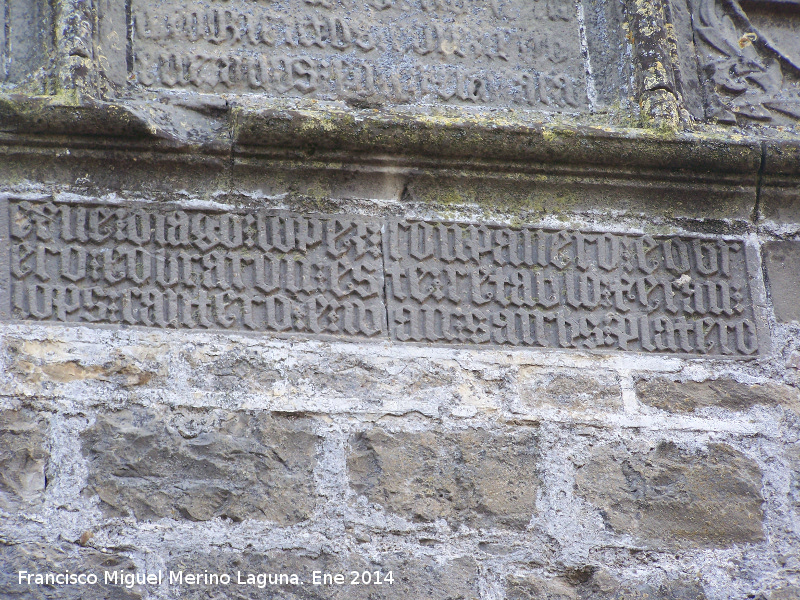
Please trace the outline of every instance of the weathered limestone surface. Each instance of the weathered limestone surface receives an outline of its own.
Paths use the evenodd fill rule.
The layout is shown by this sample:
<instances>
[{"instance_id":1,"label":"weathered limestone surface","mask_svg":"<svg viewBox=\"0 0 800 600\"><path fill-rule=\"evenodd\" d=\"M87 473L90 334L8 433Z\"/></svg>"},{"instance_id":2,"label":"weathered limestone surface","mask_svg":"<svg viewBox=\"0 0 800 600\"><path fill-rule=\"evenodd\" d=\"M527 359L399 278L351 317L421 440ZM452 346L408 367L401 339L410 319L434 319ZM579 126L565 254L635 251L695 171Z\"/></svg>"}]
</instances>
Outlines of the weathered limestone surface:
<instances>
[{"instance_id":1,"label":"weathered limestone surface","mask_svg":"<svg viewBox=\"0 0 800 600\"><path fill-rule=\"evenodd\" d=\"M67 542L48 544L36 542L12 542L0 539L0 563L2 575L0 582L0 593L3 598L19 600L140 600L145 597L140 588L108 585L59 586L55 585L19 586L19 571L35 574L56 574L113 571L129 572L135 568L134 562L124 555L109 551L100 551L90 548L81 548L74 544Z\"/></svg>"},{"instance_id":2,"label":"weathered limestone surface","mask_svg":"<svg viewBox=\"0 0 800 600\"><path fill-rule=\"evenodd\" d=\"M48 453L46 431L46 421L38 419L36 414L23 410L2 410L0 414L0 506L7 510L12 510L18 502L33 502L40 498L45 488L45 471L48 459Z\"/></svg>"},{"instance_id":3,"label":"weathered limestone surface","mask_svg":"<svg viewBox=\"0 0 800 600\"><path fill-rule=\"evenodd\" d=\"M676 358L629 355L569 357L560 353L412 347L400 353L398 345L273 339L204 332L114 331L21 324L6 327L3 340L3 400L10 423L37 424L39 436L24 438L47 450L42 459L47 484L26 501L7 493L17 507L3 513L5 540L124 557L123 571L142 574L181 568L228 573L295 573L310 580L312 571L393 570L393 587L253 587L142 585L129 593L153 599L239 594L254 598L269 592L297 598L423 597L484 598L487 587L502 598L552 597L559 598L724 598L752 593L791 597L798 536L796 413L773 399L769 380L757 388L706 372L713 385L756 395L729 406L707 387L693 412L673 408L653 417L644 377L665 397L684 368ZM155 375L139 385L128 385L116 370L135 367ZM741 562L739 571L716 571L720 554ZM761 368L750 363L714 363L751 375ZM70 365L72 376L52 378L46 374L59 365ZM674 570L692 575L689 579L666 576ZM698 408L713 405L727 410L709 413ZM742 406L759 408L741 420Z\"/></svg>"},{"instance_id":4,"label":"weathered limestone surface","mask_svg":"<svg viewBox=\"0 0 800 600\"><path fill-rule=\"evenodd\" d=\"M165 374L163 365L156 358L163 349L145 345L134 348L121 349L109 355L91 355L90 360L81 360L75 356L73 345L52 340L41 342L16 338L6 338L6 349L8 357L7 368L18 379L37 386L45 386L84 381L94 381L111 387L132 388L156 384Z\"/></svg>"},{"instance_id":5,"label":"weathered limestone surface","mask_svg":"<svg viewBox=\"0 0 800 600\"><path fill-rule=\"evenodd\" d=\"M249 553L245 556L225 552L192 554L172 558L167 566L174 572L195 570L232 573L234 582L233 587L238 598L257 599L273 597L289 600L357 599L370 600L377 597L389 599L418 598L428 600L479 600L477 564L470 556L441 561L431 557L410 558L397 553L385 553L365 559L353 554L337 556L323 552L316 555L304 555L299 550L278 550L266 553ZM215 594L229 594L230 586L209 585L188 592L187 598L213 598ZM260 585L256 575L264 573L296 574L300 585L267 579ZM365 572L382 581L391 571L393 583L382 583L378 585L351 584L356 574L360 578ZM333 584L322 584L324 574L342 576ZM247 585L248 575L256 577L254 583ZM319 583L315 584L315 572Z\"/></svg>"},{"instance_id":6,"label":"weathered limestone surface","mask_svg":"<svg viewBox=\"0 0 800 600\"><path fill-rule=\"evenodd\" d=\"M197 4L188 8L172 1L156 7L135 0L131 5L133 24L133 77L141 90L182 88L200 92L221 91L282 97L304 97L372 105L422 103L535 106L574 109L587 105L586 87L576 7L569 3L493 2L484 7L469 2L456 5L425 3L335 3L326 1L312 4L294 1L278 6L262 7L235 1L223 9ZM195 10L207 8L190 19L171 17L178 10ZM189 77L182 72L181 63L188 64Z\"/></svg>"},{"instance_id":7,"label":"weathered limestone surface","mask_svg":"<svg viewBox=\"0 0 800 600\"><path fill-rule=\"evenodd\" d=\"M800 587L786 587L774 591L770 594L769 599L772 600L785 600L797 597L800 593Z\"/></svg>"},{"instance_id":8,"label":"weathered limestone surface","mask_svg":"<svg viewBox=\"0 0 800 600\"><path fill-rule=\"evenodd\" d=\"M98 416L94 425L83 434L83 449L89 461L89 475L86 493L98 495L103 505L111 514L130 515L139 520L150 520L164 517L202 521L218 517L239 521L247 519L264 519L287 525L309 518L315 504L313 477L317 438L307 427L301 427L283 417L273 418L245 413L213 413L126 411Z\"/></svg>"},{"instance_id":9,"label":"weathered limestone surface","mask_svg":"<svg viewBox=\"0 0 800 600\"><path fill-rule=\"evenodd\" d=\"M575 369L561 372L538 368L524 368L519 371L520 403L527 407L543 407L581 412L589 412L597 410L612 412L622 410L622 398L618 378L609 373L586 375Z\"/></svg>"},{"instance_id":10,"label":"weathered limestone surface","mask_svg":"<svg viewBox=\"0 0 800 600\"><path fill-rule=\"evenodd\" d=\"M508 600L630 600L706 600L706 596L700 583L689 578L685 579L668 580L661 583L649 582L618 582L605 571L588 569L588 570L570 572L559 578L546 580L533 576L512 576L507 580L506 596Z\"/></svg>"},{"instance_id":11,"label":"weathered limestone surface","mask_svg":"<svg viewBox=\"0 0 800 600\"><path fill-rule=\"evenodd\" d=\"M788 464L789 468L788 472L789 476L789 491L788 498L791 506L797 516L800 517L800 451L796 447L789 450Z\"/></svg>"},{"instance_id":12,"label":"weathered limestone surface","mask_svg":"<svg viewBox=\"0 0 800 600\"><path fill-rule=\"evenodd\" d=\"M431 522L443 518L456 528L461 523L476 527L502 526L524 530L533 515L538 488L536 432L522 430L499 434L480 430L459 432L389 433L379 428L357 434L350 440L351 452L347 460L352 488L358 493L411 521Z\"/></svg>"},{"instance_id":13,"label":"weathered limestone surface","mask_svg":"<svg viewBox=\"0 0 800 600\"><path fill-rule=\"evenodd\" d=\"M171 205L155 211L153 206L88 205L57 202L35 203L13 197L1 211L8 233L9 284L0 300L5 315L13 319L191 329L237 329L246 331L388 339L396 341L680 353L745 357L768 351L753 249L738 239L639 235L489 226L479 224L366 219L342 215L315 217L262 210L241 212L199 211Z\"/></svg>"},{"instance_id":14,"label":"weathered limestone surface","mask_svg":"<svg viewBox=\"0 0 800 600\"><path fill-rule=\"evenodd\" d=\"M776 317L779 322L800 321L800 309L797 300L800 295L800 280L797 276L797 265L800 260L800 242L770 242L764 245L764 261Z\"/></svg>"},{"instance_id":15,"label":"weathered limestone surface","mask_svg":"<svg viewBox=\"0 0 800 600\"><path fill-rule=\"evenodd\" d=\"M664 378L655 378L637 381L636 388L639 400L644 404L668 411L690 413L703 408L716 407L734 411L744 411L755 406L779 406L800 413L800 392L797 388L775 383L748 385L725 379L700 381L675 381Z\"/></svg>"},{"instance_id":16,"label":"weathered limestone surface","mask_svg":"<svg viewBox=\"0 0 800 600\"><path fill-rule=\"evenodd\" d=\"M625 449L599 448L576 475L577 492L601 510L608 525L617 532L630 534L649 545L698 545L724 546L736 543L758 542L764 539L761 472L755 463L725 444L710 445L706 451L694 452L680 448L672 442L663 441L648 453L631 453Z\"/></svg>"}]
</instances>

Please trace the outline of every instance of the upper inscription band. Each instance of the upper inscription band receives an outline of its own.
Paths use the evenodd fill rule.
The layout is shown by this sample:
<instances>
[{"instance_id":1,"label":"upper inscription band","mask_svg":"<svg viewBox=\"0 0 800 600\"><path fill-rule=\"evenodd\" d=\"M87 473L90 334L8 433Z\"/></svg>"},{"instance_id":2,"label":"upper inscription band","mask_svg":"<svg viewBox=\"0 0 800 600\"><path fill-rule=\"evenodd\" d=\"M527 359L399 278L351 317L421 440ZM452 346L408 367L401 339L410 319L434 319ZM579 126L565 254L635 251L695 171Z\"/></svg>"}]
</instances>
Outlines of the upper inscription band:
<instances>
[{"instance_id":1,"label":"upper inscription band","mask_svg":"<svg viewBox=\"0 0 800 600\"><path fill-rule=\"evenodd\" d=\"M290 0L265 4L242 1L193 0L189 2L131 0L131 79L145 89L184 89L202 92L265 94L272 97L298 97L382 104L444 103L466 105L516 105L526 108L574 111L587 108L585 71L575 2L568 0Z\"/></svg>"},{"instance_id":2,"label":"upper inscription band","mask_svg":"<svg viewBox=\"0 0 800 600\"><path fill-rule=\"evenodd\" d=\"M13 319L184 328L229 329L392 339L398 341L671 353L749 357L759 352L759 342L744 243L736 240L516 228L477 224L387 220L342 216L310 216L265 210L235 211L189 209L165 205L132 206L10 200L6 206L10 240L0 264L8 260L10 276L7 310Z\"/></svg>"}]
</instances>

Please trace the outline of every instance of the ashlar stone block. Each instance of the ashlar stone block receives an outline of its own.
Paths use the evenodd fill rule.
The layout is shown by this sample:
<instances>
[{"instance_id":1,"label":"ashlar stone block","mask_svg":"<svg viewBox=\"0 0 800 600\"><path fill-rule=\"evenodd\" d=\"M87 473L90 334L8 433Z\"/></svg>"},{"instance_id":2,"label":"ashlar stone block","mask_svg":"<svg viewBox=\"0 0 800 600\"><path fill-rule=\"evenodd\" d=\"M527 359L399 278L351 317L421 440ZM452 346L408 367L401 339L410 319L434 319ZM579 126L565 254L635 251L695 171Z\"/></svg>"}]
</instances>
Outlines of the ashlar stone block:
<instances>
[{"instance_id":1,"label":"ashlar stone block","mask_svg":"<svg viewBox=\"0 0 800 600\"><path fill-rule=\"evenodd\" d=\"M578 493L601 511L608 526L617 533L632 535L643 543L659 547L721 547L744 543L758 543L765 539L763 527L764 511L761 490L761 471L755 462L726 444L710 444L705 451L696 452L684 449L671 442L663 441L648 453L632 452L623 448L601 447L594 451L588 462L577 470L576 483Z\"/></svg>"},{"instance_id":2,"label":"ashlar stone block","mask_svg":"<svg viewBox=\"0 0 800 600\"><path fill-rule=\"evenodd\" d=\"M368 558L354 554L313 553L297 548L290 550L270 550L261 552L233 553L223 551L215 553L187 553L169 558L168 568L174 572L193 573L199 571L230 575L230 583L226 585L213 584L194 586L177 586L182 597L190 600L223 597L258 600L269 598L288 600L404 600L411 598L423 600L479 600L477 563L470 557L438 560L425 556L410 556L399 553L382 553Z\"/></svg>"},{"instance_id":3,"label":"ashlar stone block","mask_svg":"<svg viewBox=\"0 0 800 600\"><path fill-rule=\"evenodd\" d=\"M164 412L134 409L98 415L95 424L83 433L83 450L88 460L89 472L87 494L98 496L105 511L111 515L131 515L142 521L164 518L204 521L217 517L239 521L250 519L273 521L280 525L290 525L308 519L314 510L316 494L313 474L316 458L318 437L311 432L309 423L260 413L181 410L170 415Z\"/></svg>"},{"instance_id":4,"label":"ashlar stone block","mask_svg":"<svg viewBox=\"0 0 800 600\"><path fill-rule=\"evenodd\" d=\"M763 260L766 268L769 288L777 322L786 323L793 321L800 321L800 241L783 241L781 242L768 242L763 245Z\"/></svg>"},{"instance_id":5,"label":"ashlar stone block","mask_svg":"<svg viewBox=\"0 0 800 600\"><path fill-rule=\"evenodd\" d=\"M141 586L106 585L104 573L135 573L135 566L132 560L122 554L101 551L93 548L83 548L67 542L35 542L9 543L4 540L0 542L0 597L10 600L144 600L147 596ZM53 577L58 574L63 575L67 572L71 574L95 575L99 578L96 585L63 585L53 584L54 580L46 584L36 584L36 575ZM24 572L22 582L20 572Z\"/></svg>"},{"instance_id":6,"label":"ashlar stone block","mask_svg":"<svg viewBox=\"0 0 800 600\"><path fill-rule=\"evenodd\" d=\"M636 381L636 389L639 400L644 404L667 411L679 413L691 413L704 407L717 407L734 411L743 411L757 405L768 406L779 406L800 413L800 390L774 382L754 385L749 385L726 379L707 380L700 382L691 381L681 382L659 377L653 379Z\"/></svg>"},{"instance_id":7,"label":"ashlar stone block","mask_svg":"<svg viewBox=\"0 0 800 600\"><path fill-rule=\"evenodd\" d=\"M444 519L454 526L464 524L474 527L503 527L524 530L536 510L536 495L540 485L538 470L538 452L536 429L521 429L500 433L480 429L452 432L390 433L376 427L351 437L347 465L352 489L385 508L412 521L424 523Z\"/></svg>"}]
</instances>

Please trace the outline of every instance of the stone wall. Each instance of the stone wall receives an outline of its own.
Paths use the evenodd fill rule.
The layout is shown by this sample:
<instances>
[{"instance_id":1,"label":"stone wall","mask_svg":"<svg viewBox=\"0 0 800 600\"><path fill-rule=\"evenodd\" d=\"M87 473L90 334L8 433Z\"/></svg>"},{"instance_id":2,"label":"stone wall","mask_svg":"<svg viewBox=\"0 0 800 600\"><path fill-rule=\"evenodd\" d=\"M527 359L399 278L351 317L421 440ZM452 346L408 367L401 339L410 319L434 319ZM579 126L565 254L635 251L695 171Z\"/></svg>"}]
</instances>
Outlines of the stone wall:
<instances>
[{"instance_id":1,"label":"stone wall","mask_svg":"<svg viewBox=\"0 0 800 600\"><path fill-rule=\"evenodd\" d=\"M763 258L770 347L751 358L610 351L431 344L380 340L316 339L302 335L18 322L2 325L2 552L4 597L91 598L581 598L797 598L800 521L800 333L794 312L796 242L778 240L763 227L744 236ZM168 583L74 587L18 585L19 570L31 572L228 573L235 579L229 586ZM622 225L574 214L568 226L588 225L636 234L650 226L630 216ZM236 584L236 574L297 573L303 584ZM350 586L350 571L392 573L394 584ZM345 574L345 584L313 585L313 572ZM418 205L406 217L442 218L443 214ZM697 230L664 223L660 231L686 234ZM364 214L380 215L384 209L364 203Z\"/></svg>"},{"instance_id":2,"label":"stone wall","mask_svg":"<svg viewBox=\"0 0 800 600\"><path fill-rule=\"evenodd\" d=\"M800 7L795 0L118 0L0 0L0 599L708 600L797 600L800 596Z\"/></svg>"}]
</instances>

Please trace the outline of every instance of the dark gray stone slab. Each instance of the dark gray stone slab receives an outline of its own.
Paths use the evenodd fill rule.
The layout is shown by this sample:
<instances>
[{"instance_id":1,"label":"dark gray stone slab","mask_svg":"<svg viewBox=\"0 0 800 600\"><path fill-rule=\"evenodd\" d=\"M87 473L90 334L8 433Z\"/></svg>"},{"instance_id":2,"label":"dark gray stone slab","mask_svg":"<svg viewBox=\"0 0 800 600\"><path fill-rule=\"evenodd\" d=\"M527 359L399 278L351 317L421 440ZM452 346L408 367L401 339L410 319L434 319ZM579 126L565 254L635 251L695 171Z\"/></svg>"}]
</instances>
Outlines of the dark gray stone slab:
<instances>
[{"instance_id":1,"label":"dark gray stone slab","mask_svg":"<svg viewBox=\"0 0 800 600\"><path fill-rule=\"evenodd\" d=\"M580 3L584 15L587 50L594 87L593 91L597 104L608 106L616 104L626 105L634 92L631 82L633 74L630 58L632 50L631 40L623 34L622 22L625 18L625 2L592 1Z\"/></svg>"},{"instance_id":2,"label":"dark gray stone slab","mask_svg":"<svg viewBox=\"0 0 800 600\"><path fill-rule=\"evenodd\" d=\"M780 322L800 321L800 242L768 242L763 245L763 258L766 269L771 296L775 312L776 319Z\"/></svg>"},{"instance_id":3,"label":"dark gray stone slab","mask_svg":"<svg viewBox=\"0 0 800 600\"><path fill-rule=\"evenodd\" d=\"M23 82L39 69L46 65L53 50L53 11L52 4L44 0L4 0L0 5L0 84L18 84ZM45 88L41 84L31 90L42 94Z\"/></svg>"}]
</instances>

